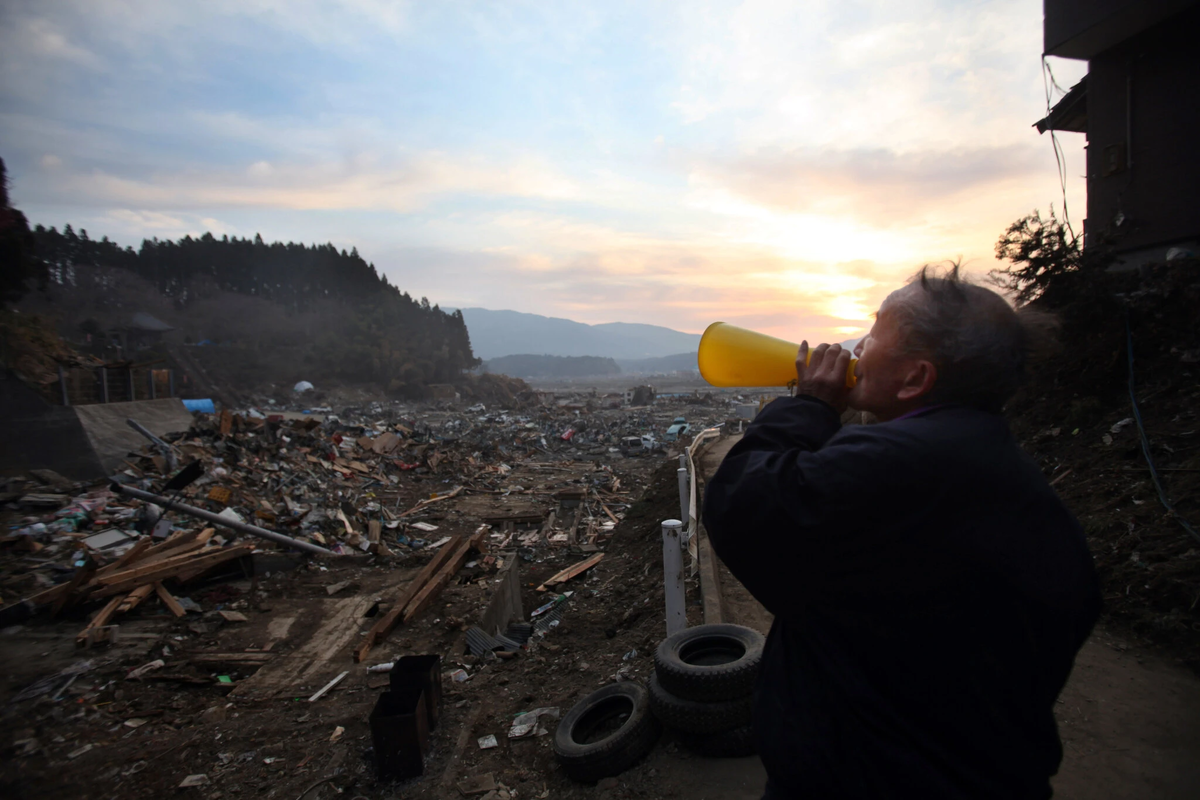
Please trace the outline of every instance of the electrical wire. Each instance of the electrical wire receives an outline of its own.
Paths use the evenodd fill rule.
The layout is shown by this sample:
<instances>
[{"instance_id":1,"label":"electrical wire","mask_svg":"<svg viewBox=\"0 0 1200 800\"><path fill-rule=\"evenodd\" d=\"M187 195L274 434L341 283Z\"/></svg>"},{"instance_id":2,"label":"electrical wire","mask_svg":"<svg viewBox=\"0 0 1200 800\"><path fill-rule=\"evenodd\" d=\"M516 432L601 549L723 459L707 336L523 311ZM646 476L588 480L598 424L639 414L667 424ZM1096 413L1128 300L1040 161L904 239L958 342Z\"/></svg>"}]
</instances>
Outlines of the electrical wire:
<instances>
[{"instance_id":1,"label":"electrical wire","mask_svg":"<svg viewBox=\"0 0 1200 800\"><path fill-rule=\"evenodd\" d=\"M1128 386L1133 415L1139 432L1142 450L1161 503L1171 517L1175 519L1193 539L1200 543L1200 533L1185 519L1177 513L1167 496L1152 458L1149 441L1135 396L1133 341L1128 309L1125 311L1125 324L1127 336L1128 374Z\"/></svg>"},{"instance_id":2,"label":"electrical wire","mask_svg":"<svg viewBox=\"0 0 1200 800\"><path fill-rule=\"evenodd\" d=\"M1070 221L1067 199L1067 168L1065 156L1055 130L1052 126L1049 130L1054 151L1062 198L1063 222L1073 240L1077 238ZM1046 107L1046 118L1050 117L1052 110L1053 89L1057 89L1062 94L1067 94L1057 83L1047 58L1042 55L1043 79Z\"/></svg>"}]
</instances>

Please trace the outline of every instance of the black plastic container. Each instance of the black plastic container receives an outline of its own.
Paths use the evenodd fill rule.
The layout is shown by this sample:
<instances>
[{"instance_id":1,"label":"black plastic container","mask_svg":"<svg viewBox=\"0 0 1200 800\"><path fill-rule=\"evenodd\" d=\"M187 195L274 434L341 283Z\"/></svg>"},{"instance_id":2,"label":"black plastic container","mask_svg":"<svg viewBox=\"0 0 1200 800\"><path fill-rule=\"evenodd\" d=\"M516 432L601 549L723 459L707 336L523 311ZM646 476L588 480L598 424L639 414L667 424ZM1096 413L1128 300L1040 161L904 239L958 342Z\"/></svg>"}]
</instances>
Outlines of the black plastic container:
<instances>
[{"instance_id":1,"label":"black plastic container","mask_svg":"<svg viewBox=\"0 0 1200 800\"><path fill-rule=\"evenodd\" d=\"M428 729L433 730L436 726L439 718L442 692L440 655L427 655L405 656L395 662L390 673L390 687L392 691L406 691L416 686L424 689Z\"/></svg>"},{"instance_id":2,"label":"black plastic container","mask_svg":"<svg viewBox=\"0 0 1200 800\"><path fill-rule=\"evenodd\" d=\"M422 687L418 685L399 691L389 691L381 693L369 719L378 774L382 778L408 778L423 775L424 758L429 748L429 731L425 695Z\"/></svg>"}]
</instances>

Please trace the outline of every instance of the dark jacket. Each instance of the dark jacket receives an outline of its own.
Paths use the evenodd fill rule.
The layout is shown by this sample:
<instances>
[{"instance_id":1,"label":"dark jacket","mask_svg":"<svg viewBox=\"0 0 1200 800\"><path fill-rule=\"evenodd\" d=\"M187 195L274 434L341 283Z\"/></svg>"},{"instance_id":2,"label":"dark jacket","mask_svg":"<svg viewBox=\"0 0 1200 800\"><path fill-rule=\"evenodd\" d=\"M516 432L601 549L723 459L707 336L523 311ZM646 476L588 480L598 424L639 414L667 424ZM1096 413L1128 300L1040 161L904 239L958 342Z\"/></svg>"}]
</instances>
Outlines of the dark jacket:
<instances>
[{"instance_id":1,"label":"dark jacket","mask_svg":"<svg viewBox=\"0 0 1200 800\"><path fill-rule=\"evenodd\" d=\"M835 410L817 399L803 397L778 399L762 411L707 485L703 518L713 546L731 571L775 617L764 654L755 709L755 727L774 797L869 798L1046 798L1063 755L1052 710L1078 652L1094 625L1100 606L1098 582L1082 530L1031 460L1019 449L1002 417L963 407L941 407L888 423L842 428Z\"/></svg>"}]
</instances>

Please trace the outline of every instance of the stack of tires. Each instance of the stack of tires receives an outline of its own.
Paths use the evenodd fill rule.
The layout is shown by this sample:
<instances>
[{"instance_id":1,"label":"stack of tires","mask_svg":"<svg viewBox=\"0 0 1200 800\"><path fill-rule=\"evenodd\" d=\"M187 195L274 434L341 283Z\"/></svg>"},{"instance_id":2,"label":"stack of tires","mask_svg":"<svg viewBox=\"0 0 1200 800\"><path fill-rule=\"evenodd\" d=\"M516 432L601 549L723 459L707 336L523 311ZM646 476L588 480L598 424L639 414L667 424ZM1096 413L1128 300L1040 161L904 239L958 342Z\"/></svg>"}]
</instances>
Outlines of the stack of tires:
<instances>
[{"instance_id":1,"label":"stack of tires","mask_svg":"<svg viewBox=\"0 0 1200 800\"><path fill-rule=\"evenodd\" d=\"M698 754L710 757L738 757L754 755L756 748L751 726L753 693L765 640L761 634L746 627L727 624L709 624L687 629L669 637L660 644L655 653L655 672L649 683L650 708L663 725L675 732L680 742Z\"/></svg>"}]
</instances>

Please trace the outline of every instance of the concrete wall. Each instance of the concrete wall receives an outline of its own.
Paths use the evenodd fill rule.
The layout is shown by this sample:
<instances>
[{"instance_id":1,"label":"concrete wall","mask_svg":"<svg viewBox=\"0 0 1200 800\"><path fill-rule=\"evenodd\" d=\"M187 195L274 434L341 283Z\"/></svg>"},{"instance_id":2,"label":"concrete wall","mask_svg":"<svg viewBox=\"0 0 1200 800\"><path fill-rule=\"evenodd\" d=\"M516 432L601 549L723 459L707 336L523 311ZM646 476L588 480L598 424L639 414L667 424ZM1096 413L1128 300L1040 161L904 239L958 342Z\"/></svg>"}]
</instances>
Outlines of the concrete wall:
<instances>
[{"instance_id":1,"label":"concrete wall","mask_svg":"<svg viewBox=\"0 0 1200 800\"><path fill-rule=\"evenodd\" d=\"M156 400L88 405L73 407L104 470L109 473L120 469L129 452L140 450L149 441L128 426L126 420L132 418L158 436L188 430L193 418L179 398L165 398Z\"/></svg>"},{"instance_id":2,"label":"concrete wall","mask_svg":"<svg viewBox=\"0 0 1200 800\"><path fill-rule=\"evenodd\" d=\"M187 430L193 418L178 398L67 407L51 404L14 376L0 376L0 474L13 475L40 468L52 469L73 480L96 480L104 478L123 467L122 462L129 452L139 450L147 441L126 425L126 418L133 418L157 435Z\"/></svg>"},{"instance_id":3,"label":"concrete wall","mask_svg":"<svg viewBox=\"0 0 1200 800\"><path fill-rule=\"evenodd\" d=\"M74 410L70 408L51 404L17 378L4 374L0 379L0 474L15 475L24 473L31 469L52 469L71 479L82 480L104 477L104 470Z\"/></svg>"}]
</instances>

